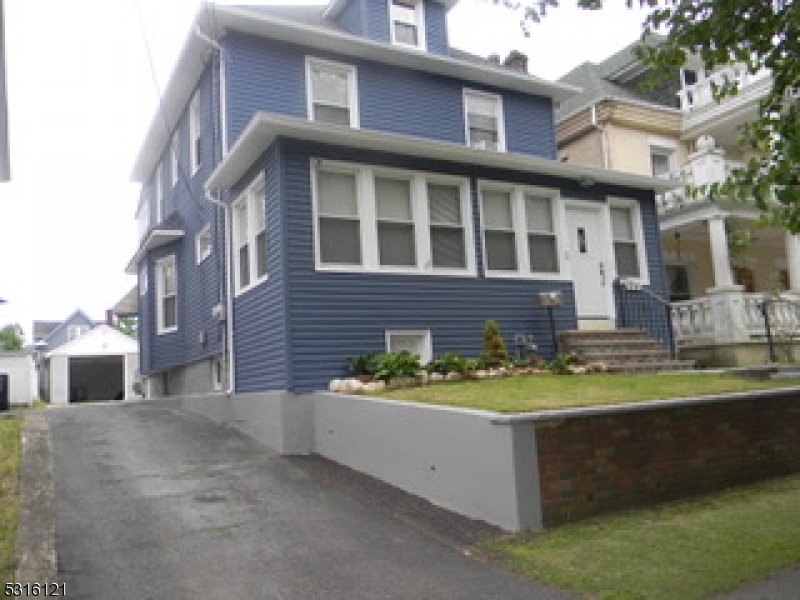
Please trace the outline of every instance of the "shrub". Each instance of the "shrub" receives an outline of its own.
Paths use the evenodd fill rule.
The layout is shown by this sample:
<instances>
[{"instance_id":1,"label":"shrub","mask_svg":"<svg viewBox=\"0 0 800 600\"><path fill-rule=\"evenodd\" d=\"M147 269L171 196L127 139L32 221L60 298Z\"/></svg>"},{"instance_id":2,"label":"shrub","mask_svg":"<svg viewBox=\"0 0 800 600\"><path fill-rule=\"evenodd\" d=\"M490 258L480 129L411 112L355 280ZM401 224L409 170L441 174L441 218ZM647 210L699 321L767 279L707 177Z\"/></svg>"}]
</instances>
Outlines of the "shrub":
<instances>
[{"instance_id":1,"label":"shrub","mask_svg":"<svg viewBox=\"0 0 800 600\"><path fill-rule=\"evenodd\" d=\"M578 364L579 360L578 357L573 354L560 353L552 360L547 365L550 370L553 374L559 375L572 374L572 372L569 367Z\"/></svg>"},{"instance_id":2,"label":"shrub","mask_svg":"<svg viewBox=\"0 0 800 600\"><path fill-rule=\"evenodd\" d=\"M419 357L405 350L399 352L393 353L378 354L375 358L377 369L375 373L375 378L388 383L393 379L400 377L406 377L415 378L420 374L421 368L419 361Z\"/></svg>"},{"instance_id":3,"label":"shrub","mask_svg":"<svg viewBox=\"0 0 800 600\"><path fill-rule=\"evenodd\" d=\"M492 368L500 366L507 361L509 357L505 343L500 335L497 323L493 320L488 320L485 325L483 337L483 347L481 356L486 366Z\"/></svg>"},{"instance_id":4,"label":"shrub","mask_svg":"<svg viewBox=\"0 0 800 600\"><path fill-rule=\"evenodd\" d=\"M446 375L452 373L457 373L462 374L466 369L467 359L462 358L457 352L448 352L443 354L428 364L426 368L428 372Z\"/></svg>"},{"instance_id":5,"label":"shrub","mask_svg":"<svg viewBox=\"0 0 800 600\"><path fill-rule=\"evenodd\" d=\"M379 366L377 362L378 353L374 352L369 352L353 358L348 358L346 361L347 368L355 377L362 376L374 378Z\"/></svg>"}]
</instances>

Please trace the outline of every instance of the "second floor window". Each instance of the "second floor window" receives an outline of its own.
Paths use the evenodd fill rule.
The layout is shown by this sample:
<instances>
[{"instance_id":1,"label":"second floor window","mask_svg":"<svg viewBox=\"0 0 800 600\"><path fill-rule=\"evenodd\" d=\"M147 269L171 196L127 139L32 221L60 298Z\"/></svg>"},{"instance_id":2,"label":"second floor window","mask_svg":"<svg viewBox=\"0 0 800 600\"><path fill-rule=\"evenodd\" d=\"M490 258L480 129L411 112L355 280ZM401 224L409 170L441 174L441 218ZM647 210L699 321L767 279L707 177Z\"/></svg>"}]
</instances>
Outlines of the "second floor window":
<instances>
[{"instance_id":1,"label":"second floor window","mask_svg":"<svg viewBox=\"0 0 800 600\"><path fill-rule=\"evenodd\" d=\"M502 100L501 96L472 91L464 91L464 98L466 138L467 145L476 148L505 151L505 140L502 107Z\"/></svg>"},{"instance_id":2,"label":"second floor window","mask_svg":"<svg viewBox=\"0 0 800 600\"><path fill-rule=\"evenodd\" d=\"M177 276L175 255L170 255L156 262L157 332L161 334L177 331Z\"/></svg>"},{"instance_id":3,"label":"second floor window","mask_svg":"<svg viewBox=\"0 0 800 600\"><path fill-rule=\"evenodd\" d=\"M180 177L179 154L180 147L179 144L179 135L177 129L172 136L170 147L171 165L171 181L173 188L177 183Z\"/></svg>"},{"instance_id":4,"label":"second floor window","mask_svg":"<svg viewBox=\"0 0 800 600\"><path fill-rule=\"evenodd\" d=\"M234 254L236 285L237 292L241 292L263 281L267 275L267 236L265 206L265 190L263 181L259 179L246 190L234 204L233 217L234 244L236 250Z\"/></svg>"},{"instance_id":5,"label":"second floor window","mask_svg":"<svg viewBox=\"0 0 800 600\"><path fill-rule=\"evenodd\" d=\"M307 59L307 80L309 117L311 120L353 127L358 127L358 119L356 71L352 66L315 59Z\"/></svg>"},{"instance_id":6,"label":"second floor window","mask_svg":"<svg viewBox=\"0 0 800 600\"><path fill-rule=\"evenodd\" d=\"M195 240L196 248L195 246L196 263L199 264L206 258L210 256L212 252L213 246L211 231L210 225L206 225L197 235Z\"/></svg>"},{"instance_id":7,"label":"second floor window","mask_svg":"<svg viewBox=\"0 0 800 600\"><path fill-rule=\"evenodd\" d=\"M421 48L425 47L424 38L423 0L390 0L391 41L395 44Z\"/></svg>"},{"instance_id":8,"label":"second floor window","mask_svg":"<svg viewBox=\"0 0 800 600\"><path fill-rule=\"evenodd\" d=\"M163 216L163 163L160 163L156 169L154 179L154 193L156 213L156 223L160 223Z\"/></svg>"}]
</instances>

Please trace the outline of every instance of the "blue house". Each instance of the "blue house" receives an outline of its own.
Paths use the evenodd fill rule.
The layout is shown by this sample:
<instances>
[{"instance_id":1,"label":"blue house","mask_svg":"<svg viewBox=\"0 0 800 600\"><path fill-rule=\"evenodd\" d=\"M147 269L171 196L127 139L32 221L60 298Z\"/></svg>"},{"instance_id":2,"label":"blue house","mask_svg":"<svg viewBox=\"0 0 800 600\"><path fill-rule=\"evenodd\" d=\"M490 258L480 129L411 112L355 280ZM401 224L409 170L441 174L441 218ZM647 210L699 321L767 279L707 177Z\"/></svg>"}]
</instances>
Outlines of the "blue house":
<instances>
[{"instance_id":1,"label":"blue house","mask_svg":"<svg viewBox=\"0 0 800 600\"><path fill-rule=\"evenodd\" d=\"M519 54L506 65L483 60L449 47L446 14L458 0L336 0L319 7L211 7L199 11L132 172L142 186L138 217L141 244L128 269L138 274L141 368L150 395L187 395L223 391L234 396L270 393L290 395L319 390L345 373L345 359L370 351L410 349L425 360L451 349L469 357L480 354L484 322L494 318L511 348L517 335L532 336L544 356L554 355L547 312L533 302L537 292L560 291L563 302L552 312L557 330L615 327L619 319L613 280L632 277L658 297L667 297L654 196L670 185L650 178L557 162L553 108L578 90L529 75Z\"/></svg>"}]
</instances>

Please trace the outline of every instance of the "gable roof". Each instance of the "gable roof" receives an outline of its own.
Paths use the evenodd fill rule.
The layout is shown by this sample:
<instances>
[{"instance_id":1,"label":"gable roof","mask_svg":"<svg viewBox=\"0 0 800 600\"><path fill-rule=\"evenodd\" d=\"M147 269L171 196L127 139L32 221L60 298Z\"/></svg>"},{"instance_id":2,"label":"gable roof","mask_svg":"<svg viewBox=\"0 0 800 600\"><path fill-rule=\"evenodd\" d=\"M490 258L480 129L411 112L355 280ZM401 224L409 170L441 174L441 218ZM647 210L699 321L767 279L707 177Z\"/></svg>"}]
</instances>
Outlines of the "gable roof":
<instances>
[{"instance_id":1,"label":"gable roof","mask_svg":"<svg viewBox=\"0 0 800 600\"><path fill-rule=\"evenodd\" d=\"M556 110L556 120L560 121L585 108L600 101L611 99L643 104L655 109L679 112L676 108L653 102L647 95L635 89L621 85L644 73L649 69L634 55L634 48L642 44L659 45L665 37L653 33L643 41L633 42L599 63L587 61L579 65L560 78L559 82L568 84L581 88L580 92L565 100Z\"/></svg>"},{"instance_id":2,"label":"gable roof","mask_svg":"<svg viewBox=\"0 0 800 600\"><path fill-rule=\"evenodd\" d=\"M55 355L64 356L102 356L138 353L138 343L132 338L105 324L101 324L85 334L48 352L45 356L50 357Z\"/></svg>"},{"instance_id":3,"label":"gable roof","mask_svg":"<svg viewBox=\"0 0 800 600\"><path fill-rule=\"evenodd\" d=\"M143 183L149 179L171 135L173 126L177 123L197 85L213 49L212 43L230 30L306 46L346 56L394 65L550 98L558 104L578 92L579 88L563 82L552 82L486 61L479 63L460 54L445 56L389 44L345 32L329 21L324 24L318 20L319 7L288 7L212 6L198 11L187 39L162 96L158 110L154 116L134 166L132 180Z\"/></svg>"},{"instance_id":4,"label":"gable roof","mask_svg":"<svg viewBox=\"0 0 800 600\"><path fill-rule=\"evenodd\" d=\"M50 338L60 331L72 324L77 320L81 320L93 327L97 324L88 317L81 309L77 309L68 317L62 321L34 321L33 326L33 337L34 343L40 341L47 343Z\"/></svg>"}]
</instances>

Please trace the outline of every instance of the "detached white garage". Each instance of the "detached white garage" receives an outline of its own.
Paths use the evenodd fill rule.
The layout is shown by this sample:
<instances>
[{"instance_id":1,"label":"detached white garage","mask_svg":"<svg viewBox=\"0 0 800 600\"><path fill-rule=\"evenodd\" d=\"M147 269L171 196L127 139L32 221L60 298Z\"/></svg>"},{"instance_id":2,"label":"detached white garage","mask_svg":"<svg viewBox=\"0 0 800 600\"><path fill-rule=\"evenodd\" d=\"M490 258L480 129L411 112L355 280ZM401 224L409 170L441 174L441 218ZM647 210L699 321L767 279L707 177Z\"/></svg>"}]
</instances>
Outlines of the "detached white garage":
<instances>
[{"instance_id":1,"label":"detached white garage","mask_svg":"<svg viewBox=\"0 0 800 600\"><path fill-rule=\"evenodd\" d=\"M130 399L136 396L132 387L138 375L138 345L136 341L107 325L99 325L72 341L58 347L51 352L45 355L47 372L46 383L50 404L63 404L94 401L119 400Z\"/></svg>"}]
</instances>

